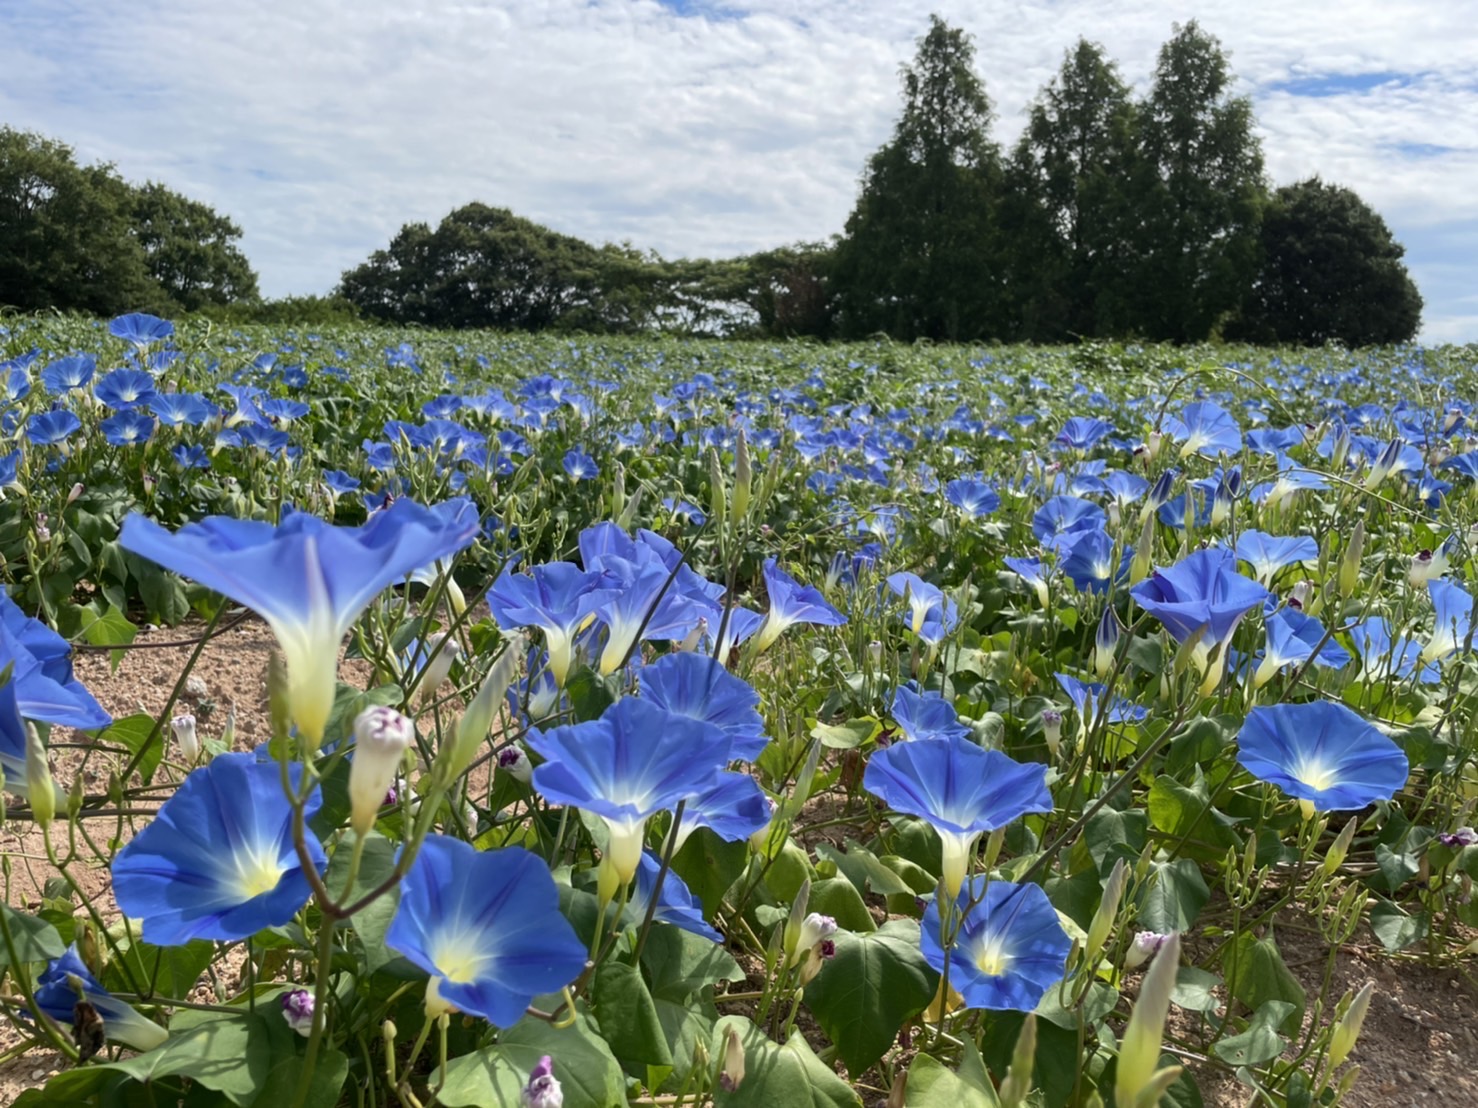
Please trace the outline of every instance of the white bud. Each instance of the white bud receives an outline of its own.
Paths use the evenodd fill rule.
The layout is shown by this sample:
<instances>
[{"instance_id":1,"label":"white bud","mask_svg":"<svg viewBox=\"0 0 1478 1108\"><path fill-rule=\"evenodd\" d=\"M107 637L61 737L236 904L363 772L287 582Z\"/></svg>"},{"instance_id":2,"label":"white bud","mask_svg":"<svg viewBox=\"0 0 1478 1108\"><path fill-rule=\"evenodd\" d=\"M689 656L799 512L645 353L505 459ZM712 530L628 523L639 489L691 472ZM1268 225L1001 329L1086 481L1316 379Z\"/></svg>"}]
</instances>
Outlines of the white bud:
<instances>
[{"instance_id":1,"label":"white bud","mask_svg":"<svg viewBox=\"0 0 1478 1108\"><path fill-rule=\"evenodd\" d=\"M388 707L374 706L360 713L354 724L355 746L351 756L349 787L351 806L351 825L361 837L370 830L401 767L405 752L414 740L414 725L408 718Z\"/></svg>"},{"instance_id":2,"label":"white bud","mask_svg":"<svg viewBox=\"0 0 1478 1108\"><path fill-rule=\"evenodd\" d=\"M531 783L533 769L530 759L520 746L515 744L504 748L498 755L498 768L523 784Z\"/></svg>"},{"instance_id":3,"label":"white bud","mask_svg":"<svg viewBox=\"0 0 1478 1108\"><path fill-rule=\"evenodd\" d=\"M192 767L200 760L201 748L197 735L195 716L191 714L182 714L171 720L171 728L175 739L179 747L182 759L186 765Z\"/></svg>"}]
</instances>

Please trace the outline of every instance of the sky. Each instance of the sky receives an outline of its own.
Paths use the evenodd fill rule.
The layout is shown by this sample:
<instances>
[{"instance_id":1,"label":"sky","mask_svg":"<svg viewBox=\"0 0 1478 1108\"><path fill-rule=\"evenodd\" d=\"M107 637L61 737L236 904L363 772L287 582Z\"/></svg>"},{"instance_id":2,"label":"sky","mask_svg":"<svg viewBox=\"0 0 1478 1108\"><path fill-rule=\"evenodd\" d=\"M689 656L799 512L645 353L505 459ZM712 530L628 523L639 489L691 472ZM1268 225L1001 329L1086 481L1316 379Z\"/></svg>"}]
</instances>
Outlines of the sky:
<instances>
[{"instance_id":1,"label":"sky","mask_svg":"<svg viewBox=\"0 0 1478 1108\"><path fill-rule=\"evenodd\" d=\"M111 161L128 180L158 180L233 217L266 296L325 292L409 221L435 222L454 208L477 199L595 243L627 241L670 257L733 255L841 232L867 156L888 138L900 107L898 68L911 58L932 10L975 36L976 66L998 111L993 137L1008 149L1019 135L1028 107L1079 35L1101 43L1138 94L1147 91L1159 47L1179 23L1194 18L1228 50L1240 93L1252 96L1269 177L1276 186L1314 175L1355 189L1392 227L1426 303L1421 339L1432 343L1478 339L1478 0L1204 0L1011 0L919 3L878 0L63 0L0 0L0 122L68 142L82 162Z\"/></svg>"}]
</instances>

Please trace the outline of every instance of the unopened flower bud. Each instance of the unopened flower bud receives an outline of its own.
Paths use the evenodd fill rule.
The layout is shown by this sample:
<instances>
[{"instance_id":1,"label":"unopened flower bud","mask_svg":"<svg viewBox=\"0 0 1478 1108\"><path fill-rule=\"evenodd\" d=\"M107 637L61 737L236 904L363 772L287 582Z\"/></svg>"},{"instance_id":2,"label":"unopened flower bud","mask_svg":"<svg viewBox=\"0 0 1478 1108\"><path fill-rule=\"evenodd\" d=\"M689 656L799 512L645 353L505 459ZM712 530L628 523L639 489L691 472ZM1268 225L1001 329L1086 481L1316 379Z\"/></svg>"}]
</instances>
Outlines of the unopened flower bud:
<instances>
[{"instance_id":1,"label":"unopened flower bud","mask_svg":"<svg viewBox=\"0 0 1478 1108\"><path fill-rule=\"evenodd\" d=\"M1062 728L1062 713L1055 709L1046 709L1041 714L1041 723L1044 740L1049 750L1050 755L1055 759L1059 751Z\"/></svg>"},{"instance_id":2,"label":"unopened flower bud","mask_svg":"<svg viewBox=\"0 0 1478 1108\"><path fill-rule=\"evenodd\" d=\"M1329 1071L1333 1072L1346 1060L1357 1041L1369 1008L1374 982L1369 980L1356 995L1343 1016L1336 1025L1332 1033L1329 1052Z\"/></svg>"},{"instance_id":3,"label":"unopened flower bud","mask_svg":"<svg viewBox=\"0 0 1478 1108\"><path fill-rule=\"evenodd\" d=\"M465 772L473 757L490 732L495 714L516 676L518 663L526 648L526 638L519 632L509 638L503 651L490 667L481 687L456 725L451 742L443 746L440 757L446 760L446 780L455 780Z\"/></svg>"},{"instance_id":4,"label":"unopened flower bud","mask_svg":"<svg viewBox=\"0 0 1478 1108\"><path fill-rule=\"evenodd\" d=\"M1121 857L1116 862L1105 885L1100 904L1090 924L1085 948L1086 962L1090 973L1094 972L1098 957L1103 948L1117 916L1119 905L1128 879L1127 864Z\"/></svg>"},{"instance_id":5,"label":"unopened flower bud","mask_svg":"<svg viewBox=\"0 0 1478 1108\"><path fill-rule=\"evenodd\" d=\"M196 729L196 718L191 714L182 714L171 720L171 730L180 749L181 757L187 767L193 767L200 758L201 748Z\"/></svg>"},{"instance_id":6,"label":"unopened flower bud","mask_svg":"<svg viewBox=\"0 0 1478 1108\"><path fill-rule=\"evenodd\" d=\"M1163 945L1171 938L1173 934L1163 934L1150 931L1141 931L1136 934L1125 955L1124 964L1126 969L1135 969L1160 950Z\"/></svg>"},{"instance_id":7,"label":"unopened flower bud","mask_svg":"<svg viewBox=\"0 0 1478 1108\"><path fill-rule=\"evenodd\" d=\"M65 504L69 505L76 501L85 491L85 487L81 482L77 482L71 487Z\"/></svg>"},{"instance_id":8,"label":"unopened flower bud","mask_svg":"<svg viewBox=\"0 0 1478 1108\"><path fill-rule=\"evenodd\" d=\"M26 758L25 769L27 796L31 806L34 824L43 828L47 827L54 818L57 807L56 789L51 774L46 750L34 725L28 720L25 725L26 735Z\"/></svg>"},{"instance_id":9,"label":"unopened flower bud","mask_svg":"<svg viewBox=\"0 0 1478 1108\"><path fill-rule=\"evenodd\" d=\"M531 782L533 769L530 759L520 746L515 744L504 748L498 755L498 768L502 771L507 773L520 783L527 784Z\"/></svg>"},{"instance_id":10,"label":"unopened flower bud","mask_svg":"<svg viewBox=\"0 0 1478 1108\"><path fill-rule=\"evenodd\" d=\"M1365 538L1365 528L1363 519L1357 521L1340 562L1338 577L1338 585L1342 596L1347 597L1351 596L1358 582L1360 566Z\"/></svg>"},{"instance_id":11,"label":"unopened flower bud","mask_svg":"<svg viewBox=\"0 0 1478 1108\"><path fill-rule=\"evenodd\" d=\"M284 1020L292 1030L304 1037L308 1037L311 1033L314 1020L315 1000L313 993L305 989L295 989L281 995L281 1006Z\"/></svg>"},{"instance_id":12,"label":"unopened flower bud","mask_svg":"<svg viewBox=\"0 0 1478 1108\"><path fill-rule=\"evenodd\" d=\"M545 1054L530 1073L528 1082L522 1091L521 1101L524 1108L562 1108L563 1096L560 1082L554 1077L552 1058Z\"/></svg>"},{"instance_id":13,"label":"unopened flower bud","mask_svg":"<svg viewBox=\"0 0 1478 1108\"><path fill-rule=\"evenodd\" d=\"M816 913L811 913L805 917L800 929L798 938L790 958L790 964L795 965L825 941L829 941L839 928L834 918Z\"/></svg>"},{"instance_id":14,"label":"unopened flower bud","mask_svg":"<svg viewBox=\"0 0 1478 1108\"><path fill-rule=\"evenodd\" d=\"M1121 626L1116 613L1112 606L1106 605L1095 635L1095 645L1093 653L1093 668L1100 681L1105 679L1111 670L1119 643Z\"/></svg>"},{"instance_id":15,"label":"unopened flower bud","mask_svg":"<svg viewBox=\"0 0 1478 1108\"><path fill-rule=\"evenodd\" d=\"M1355 834L1360 819L1356 816L1350 818L1333 843L1327 853L1323 864L1323 868L1326 875L1332 875L1344 861L1347 856Z\"/></svg>"},{"instance_id":16,"label":"unopened flower bud","mask_svg":"<svg viewBox=\"0 0 1478 1108\"><path fill-rule=\"evenodd\" d=\"M1436 837L1438 842L1442 845L1452 849L1461 849L1478 843L1478 832L1471 827L1458 827L1453 833L1439 833Z\"/></svg>"},{"instance_id":17,"label":"unopened flower bud","mask_svg":"<svg viewBox=\"0 0 1478 1108\"><path fill-rule=\"evenodd\" d=\"M354 722L355 745L351 758L348 792L351 803L351 826L361 837L370 830L401 767L405 752L415 739L414 723L398 712L385 706L373 706L360 713Z\"/></svg>"},{"instance_id":18,"label":"unopened flower bud","mask_svg":"<svg viewBox=\"0 0 1478 1108\"><path fill-rule=\"evenodd\" d=\"M742 1042L738 1033L731 1025L725 1030L723 1064L718 1080L719 1087L728 1092L736 1092L745 1077L745 1060Z\"/></svg>"},{"instance_id":19,"label":"unopened flower bud","mask_svg":"<svg viewBox=\"0 0 1478 1108\"><path fill-rule=\"evenodd\" d=\"M697 651L708 629L708 620L704 617L700 617L695 625L684 638L678 646L678 651L686 653L692 653Z\"/></svg>"},{"instance_id":20,"label":"unopened flower bud","mask_svg":"<svg viewBox=\"0 0 1478 1108\"><path fill-rule=\"evenodd\" d=\"M1429 581L1439 578L1448 569L1449 559L1445 549L1429 550L1424 549L1413 557L1408 572L1408 581L1412 587L1419 588Z\"/></svg>"}]
</instances>

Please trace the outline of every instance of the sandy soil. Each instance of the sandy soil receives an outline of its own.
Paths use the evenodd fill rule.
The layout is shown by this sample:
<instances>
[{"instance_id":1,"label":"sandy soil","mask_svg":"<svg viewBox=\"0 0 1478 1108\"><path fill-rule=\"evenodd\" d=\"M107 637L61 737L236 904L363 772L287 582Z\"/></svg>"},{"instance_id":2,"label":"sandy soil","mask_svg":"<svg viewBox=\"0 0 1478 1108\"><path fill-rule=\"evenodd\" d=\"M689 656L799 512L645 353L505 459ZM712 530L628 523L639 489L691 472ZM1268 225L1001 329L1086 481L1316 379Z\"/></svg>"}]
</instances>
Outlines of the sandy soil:
<instances>
[{"instance_id":1,"label":"sandy soil","mask_svg":"<svg viewBox=\"0 0 1478 1108\"><path fill-rule=\"evenodd\" d=\"M1461 969L1431 969L1411 960L1391 960L1363 930L1340 954L1335 974L1335 996L1373 979L1378 987L1353 1061L1362 1067L1361 1077L1346 1104L1354 1108L1474 1108L1478 1096L1478 984ZM234 709L237 749L249 749L267 737L266 666L273 639L266 627L253 618L209 642L194 673L201 681L176 711L194 710L202 737L219 737L228 711ZM197 624L143 633L113 673L106 653L86 653L76 659L76 673L114 716L161 712L191 651L191 645L156 645L189 639L201 631ZM19 822L0 828L0 850L12 856L12 903L35 906L47 869L38 832ZM37 1049L0 1066L0 1106L10 1104L23 1089L44 1081L63 1061L55 1052ZM1317 990L1324 963L1322 940L1291 927L1278 933L1290 966L1311 993ZM90 791L100 791L112 766L109 758L60 749L53 760L57 778L65 787L82 771ZM1206 1070L1200 1078L1208 1106L1238 1108L1253 1103L1251 1093L1232 1078ZM86 895L107 917L113 912L106 869L82 870L77 877ZM363 685L368 672L362 662L343 662L340 676ZM0 1025L0 1052L22 1041L12 1029ZM58 745L75 739L59 728L52 738ZM820 1030L806 1026L824 1046ZM166 764L161 775L179 774Z\"/></svg>"}]
</instances>

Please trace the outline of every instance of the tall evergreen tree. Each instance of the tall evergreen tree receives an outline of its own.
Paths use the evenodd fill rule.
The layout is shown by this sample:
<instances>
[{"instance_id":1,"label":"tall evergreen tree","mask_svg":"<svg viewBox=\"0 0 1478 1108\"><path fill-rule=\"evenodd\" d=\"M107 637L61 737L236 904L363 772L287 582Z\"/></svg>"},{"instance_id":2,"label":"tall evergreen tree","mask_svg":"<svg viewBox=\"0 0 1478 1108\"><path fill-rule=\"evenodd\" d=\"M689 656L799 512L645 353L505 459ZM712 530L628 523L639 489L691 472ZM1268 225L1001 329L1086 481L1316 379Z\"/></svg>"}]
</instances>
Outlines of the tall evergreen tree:
<instances>
[{"instance_id":1,"label":"tall evergreen tree","mask_svg":"<svg viewBox=\"0 0 1478 1108\"><path fill-rule=\"evenodd\" d=\"M1147 338L1186 342L1206 339L1238 307L1254 277L1258 254L1257 218L1265 191L1260 143L1254 134L1251 100L1231 94L1232 73L1219 41L1193 22L1181 27L1161 49L1153 85L1137 116L1138 163L1134 175L1134 203L1142 223L1128 282L1133 301L1126 323Z\"/></svg>"},{"instance_id":2,"label":"tall evergreen tree","mask_svg":"<svg viewBox=\"0 0 1478 1108\"><path fill-rule=\"evenodd\" d=\"M854 335L883 330L898 338L963 339L991 335L998 331L1001 273L993 261L992 209L999 188L1000 155L988 134L993 111L981 79L973 71L974 47L968 35L933 15L929 31L920 39L915 61L902 70L903 109L890 141L872 155L863 176L859 198L836 250L834 279L846 331Z\"/></svg>"},{"instance_id":3,"label":"tall evergreen tree","mask_svg":"<svg viewBox=\"0 0 1478 1108\"><path fill-rule=\"evenodd\" d=\"M1027 124L1008 167L1007 195L1015 249L1009 271L1020 318L1021 337L1047 341L1112 334L1123 321L1122 291L1133 220L1125 181L1132 174L1134 109L1128 87L1100 45L1080 39L1030 109Z\"/></svg>"},{"instance_id":4,"label":"tall evergreen tree","mask_svg":"<svg viewBox=\"0 0 1478 1108\"><path fill-rule=\"evenodd\" d=\"M1396 242L1384 220L1350 189L1324 183L1317 177L1278 189L1263 216L1261 227L1262 265L1234 335L1255 341L1317 345L1332 341L1351 347L1409 341L1418 330L1423 301L1402 260L1404 248Z\"/></svg>"}]
</instances>

